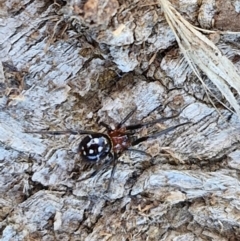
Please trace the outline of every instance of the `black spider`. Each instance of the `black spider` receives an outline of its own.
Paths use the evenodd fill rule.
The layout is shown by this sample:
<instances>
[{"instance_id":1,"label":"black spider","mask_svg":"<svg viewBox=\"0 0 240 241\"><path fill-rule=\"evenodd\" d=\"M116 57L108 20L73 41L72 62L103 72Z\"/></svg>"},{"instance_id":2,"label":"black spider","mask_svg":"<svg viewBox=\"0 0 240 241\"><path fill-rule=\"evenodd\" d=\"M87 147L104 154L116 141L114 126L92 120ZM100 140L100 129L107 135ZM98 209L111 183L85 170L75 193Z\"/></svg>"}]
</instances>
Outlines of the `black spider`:
<instances>
[{"instance_id":1,"label":"black spider","mask_svg":"<svg viewBox=\"0 0 240 241\"><path fill-rule=\"evenodd\" d=\"M142 123L138 123L126 126L124 126L125 122L131 117L136 110L135 108L113 129L107 124L103 122L98 123L103 126L107 129L107 134L90 131L83 130L73 131L75 130L55 131L28 131L24 133L50 134L54 135L69 134L77 135L78 134L82 135L86 135L79 144L78 151L82 159L88 163L93 163L95 164L102 160L108 156L108 163L112 163L113 167L111 173L108 184L107 191L109 190L118 159L124 151L133 151L150 156L149 154L143 151L131 148L130 147L138 145L138 144L151 138L156 138L171 131L172 131L181 126L191 123L192 122L187 122L177 125L168 128L159 132L138 138L134 138L134 130L139 129L145 126L149 126L170 119L177 117L179 114L174 116L157 119L151 122ZM93 176L97 173L99 169L95 170L88 179ZM85 178L80 181L87 179Z\"/></svg>"}]
</instances>

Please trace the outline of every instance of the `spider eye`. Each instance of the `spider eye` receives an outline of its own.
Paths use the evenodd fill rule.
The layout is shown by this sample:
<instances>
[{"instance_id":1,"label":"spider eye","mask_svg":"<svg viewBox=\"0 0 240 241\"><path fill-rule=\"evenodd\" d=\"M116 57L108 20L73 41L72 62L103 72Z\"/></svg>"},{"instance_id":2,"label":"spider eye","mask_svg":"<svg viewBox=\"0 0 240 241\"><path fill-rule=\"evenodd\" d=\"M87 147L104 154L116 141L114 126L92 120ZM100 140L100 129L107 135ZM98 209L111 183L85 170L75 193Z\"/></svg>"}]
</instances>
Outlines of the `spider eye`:
<instances>
[{"instance_id":1,"label":"spider eye","mask_svg":"<svg viewBox=\"0 0 240 241\"><path fill-rule=\"evenodd\" d=\"M112 146L110 138L106 135L100 133L96 133L96 134L89 135L83 138L83 139L79 145L79 151L83 159L87 161L98 161L102 159L107 156L107 155L110 151Z\"/></svg>"}]
</instances>

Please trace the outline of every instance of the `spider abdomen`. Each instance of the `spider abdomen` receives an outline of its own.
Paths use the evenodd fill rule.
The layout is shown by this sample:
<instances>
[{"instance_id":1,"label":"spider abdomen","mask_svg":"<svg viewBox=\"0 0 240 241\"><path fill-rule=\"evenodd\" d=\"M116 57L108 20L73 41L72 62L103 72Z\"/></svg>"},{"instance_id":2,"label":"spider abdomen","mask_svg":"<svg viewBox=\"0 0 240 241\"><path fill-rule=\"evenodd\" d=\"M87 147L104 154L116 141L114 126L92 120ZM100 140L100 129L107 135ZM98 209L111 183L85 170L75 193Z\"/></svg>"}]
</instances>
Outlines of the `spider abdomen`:
<instances>
[{"instance_id":1,"label":"spider abdomen","mask_svg":"<svg viewBox=\"0 0 240 241\"><path fill-rule=\"evenodd\" d=\"M80 154L84 160L89 161L98 161L102 159L108 155L111 150L112 146L110 138L106 135L101 133L95 133L97 134L92 134L85 137L83 139L80 143L79 146L79 150Z\"/></svg>"}]
</instances>

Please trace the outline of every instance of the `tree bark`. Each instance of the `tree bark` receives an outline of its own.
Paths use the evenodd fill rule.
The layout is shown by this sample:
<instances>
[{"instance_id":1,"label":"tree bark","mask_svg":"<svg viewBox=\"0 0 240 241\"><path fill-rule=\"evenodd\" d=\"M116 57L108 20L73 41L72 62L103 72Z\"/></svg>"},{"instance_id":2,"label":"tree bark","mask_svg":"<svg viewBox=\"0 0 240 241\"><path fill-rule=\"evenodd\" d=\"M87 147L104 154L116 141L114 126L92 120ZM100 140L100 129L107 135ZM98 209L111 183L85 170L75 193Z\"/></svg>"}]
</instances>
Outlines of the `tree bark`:
<instances>
[{"instance_id":1,"label":"tree bark","mask_svg":"<svg viewBox=\"0 0 240 241\"><path fill-rule=\"evenodd\" d=\"M0 109L0 172L1 240L149 240L240 240L239 203L240 190L239 179L240 161L239 140L239 118L213 99L216 109L207 96L204 88L194 75L179 50L174 37L157 1L119 1L115 0L101 1L25 1L1 1L0 42ZM105 192L113 165L107 163L94 177L89 176L97 168L83 162L77 148L84 135L56 135L25 133L30 131L49 130L88 130L107 133L98 122L103 121L113 126L120 122L136 106L137 110L126 124L151 121L163 117L177 116L172 119L138 131L135 136L144 136L184 122L192 122L165 135L150 139L135 147L148 153L153 157L135 152L124 152L118 160L110 189ZM234 18L227 23L223 20L232 13L238 18L238 1L228 1L232 8L224 8L220 1L202 1L202 6L195 1L171 1L177 10L194 25L211 29L214 20L218 29L239 31ZM216 44L240 70L238 35L208 36L216 41L222 39ZM205 77L207 85L222 102L227 104L215 86Z\"/></svg>"}]
</instances>

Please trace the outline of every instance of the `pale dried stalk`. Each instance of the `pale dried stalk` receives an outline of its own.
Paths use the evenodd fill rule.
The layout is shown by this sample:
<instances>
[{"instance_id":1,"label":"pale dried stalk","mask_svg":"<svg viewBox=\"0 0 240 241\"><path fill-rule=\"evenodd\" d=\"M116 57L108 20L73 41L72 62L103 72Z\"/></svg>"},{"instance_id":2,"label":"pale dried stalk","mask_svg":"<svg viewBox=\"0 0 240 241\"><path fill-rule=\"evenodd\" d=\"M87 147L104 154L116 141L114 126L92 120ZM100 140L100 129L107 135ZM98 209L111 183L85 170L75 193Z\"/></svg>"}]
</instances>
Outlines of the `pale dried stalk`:
<instances>
[{"instance_id":1,"label":"pale dried stalk","mask_svg":"<svg viewBox=\"0 0 240 241\"><path fill-rule=\"evenodd\" d=\"M205 88L210 91L205 84L199 72L198 68L201 69L216 86L234 109L237 115L240 117L240 108L235 97L230 89L232 86L240 95L240 78L235 67L232 63L227 57L223 56L220 50L216 47L212 41L211 41L197 30L178 13L174 8L169 1L165 0L158 0L164 13L166 19L168 23L175 35L176 39L183 54L185 58L188 62L193 71L202 83Z\"/></svg>"}]
</instances>

